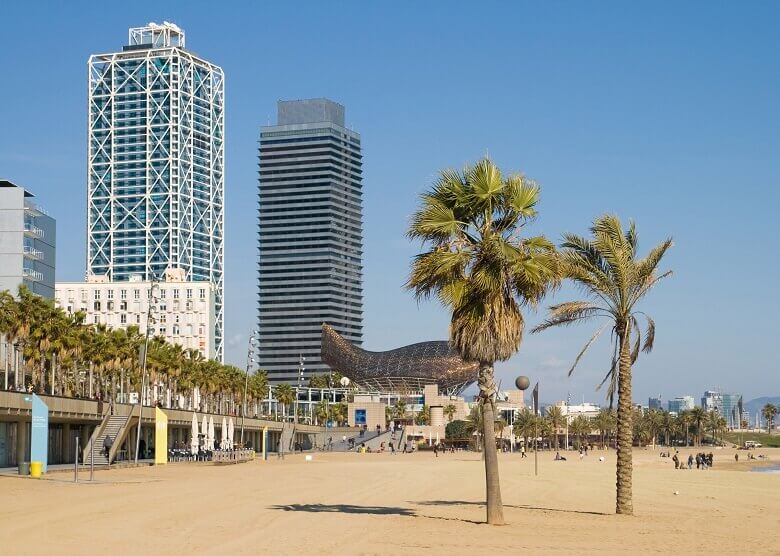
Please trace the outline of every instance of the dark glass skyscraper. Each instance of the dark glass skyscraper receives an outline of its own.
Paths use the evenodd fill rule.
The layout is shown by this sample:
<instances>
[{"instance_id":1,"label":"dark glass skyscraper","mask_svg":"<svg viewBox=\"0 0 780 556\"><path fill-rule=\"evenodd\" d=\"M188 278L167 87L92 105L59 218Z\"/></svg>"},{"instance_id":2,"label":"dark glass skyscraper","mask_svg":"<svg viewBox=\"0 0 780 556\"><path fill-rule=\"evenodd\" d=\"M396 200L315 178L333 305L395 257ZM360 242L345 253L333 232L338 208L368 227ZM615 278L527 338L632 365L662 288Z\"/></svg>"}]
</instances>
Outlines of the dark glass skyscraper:
<instances>
[{"instance_id":1,"label":"dark glass skyscraper","mask_svg":"<svg viewBox=\"0 0 780 556\"><path fill-rule=\"evenodd\" d=\"M278 102L278 125L261 128L259 155L259 367L267 371L271 382L296 382L301 366L305 368L304 376L327 372L329 367L321 361L321 324L326 322L352 343L362 344L362 162L360 134L345 128L343 106L326 99Z\"/></svg>"}]
</instances>

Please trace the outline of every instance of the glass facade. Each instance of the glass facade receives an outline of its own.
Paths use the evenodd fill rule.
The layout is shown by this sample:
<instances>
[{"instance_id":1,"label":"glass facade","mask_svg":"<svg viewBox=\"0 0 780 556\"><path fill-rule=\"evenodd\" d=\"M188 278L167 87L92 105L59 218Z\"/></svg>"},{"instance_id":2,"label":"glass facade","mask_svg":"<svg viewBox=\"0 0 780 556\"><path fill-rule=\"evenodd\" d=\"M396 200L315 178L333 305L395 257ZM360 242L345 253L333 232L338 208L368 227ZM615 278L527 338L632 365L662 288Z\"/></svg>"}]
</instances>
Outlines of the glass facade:
<instances>
[{"instance_id":1,"label":"glass facade","mask_svg":"<svg viewBox=\"0 0 780 556\"><path fill-rule=\"evenodd\" d=\"M153 26L130 30L131 42L122 52L92 56L89 61L88 236L87 268L89 273L107 275L110 281L123 281L134 275L161 278L167 268L183 268L191 281L211 281L215 287L216 328L215 333L217 359L223 358L224 95L223 70L183 49L184 35L177 27Z\"/></svg>"}]
</instances>

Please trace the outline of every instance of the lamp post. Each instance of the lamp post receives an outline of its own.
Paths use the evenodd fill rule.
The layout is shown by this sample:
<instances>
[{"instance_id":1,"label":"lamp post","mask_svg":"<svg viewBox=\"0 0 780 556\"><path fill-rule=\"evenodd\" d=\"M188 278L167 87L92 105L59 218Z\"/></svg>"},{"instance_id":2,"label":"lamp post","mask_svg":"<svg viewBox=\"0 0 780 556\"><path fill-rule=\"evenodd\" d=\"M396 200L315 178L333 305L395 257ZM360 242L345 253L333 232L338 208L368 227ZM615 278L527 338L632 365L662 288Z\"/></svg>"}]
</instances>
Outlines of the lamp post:
<instances>
[{"instance_id":1,"label":"lamp post","mask_svg":"<svg viewBox=\"0 0 780 556\"><path fill-rule=\"evenodd\" d=\"M299 391L302 386L303 378L303 374L305 370L304 364L305 358L300 353L299 358L298 382L295 390L294 423L296 424L298 423Z\"/></svg>"},{"instance_id":2,"label":"lamp post","mask_svg":"<svg viewBox=\"0 0 780 556\"><path fill-rule=\"evenodd\" d=\"M245 382L243 396L240 442L243 449L244 443L244 424L246 411L247 409L246 404L248 385L248 379L251 368L254 362L254 350L258 341L256 336L258 332L257 330L252 330L248 342L247 365L246 364Z\"/></svg>"},{"instance_id":3,"label":"lamp post","mask_svg":"<svg viewBox=\"0 0 780 556\"><path fill-rule=\"evenodd\" d=\"M157 299L154 294L155 287L159 288L159 283L155 275L152 273L149 290L145 336L142 358L142 381L139 399L139 415L136 436L135 463L137 466L139 458L140 445L141 425L143 409L143 401L147 370L148 349L151 332L151 326L155 321L153 315L153 310Z\"/></svg>"},{"instance_id":4,"label":"lamp post","mask_svg":"<svg viewBox=\"0 0 780 556\"><path fill-rule=\"evenodd\" d=\"M346 389L348 388L350 383L350 379L348 377L344 376L339 381L341 386L345 389L344 400L345 406L348 402L348 398L346 393ZM347 424L349 420L349 416L347 412Z\"/></svg>"}]
</instances>

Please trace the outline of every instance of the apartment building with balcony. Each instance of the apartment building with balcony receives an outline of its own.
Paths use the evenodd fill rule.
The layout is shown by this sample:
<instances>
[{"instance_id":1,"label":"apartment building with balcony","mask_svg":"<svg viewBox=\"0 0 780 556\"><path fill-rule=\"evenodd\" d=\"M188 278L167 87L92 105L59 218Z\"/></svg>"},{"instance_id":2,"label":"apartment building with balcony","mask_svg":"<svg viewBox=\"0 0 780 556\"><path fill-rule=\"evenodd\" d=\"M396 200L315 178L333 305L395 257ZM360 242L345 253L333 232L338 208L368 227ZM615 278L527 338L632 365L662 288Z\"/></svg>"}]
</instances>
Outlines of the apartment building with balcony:
<instances>
[{"instance_id":1,"label":"apartment building with balcony","mask_svg":"<svg viewBox=\"0 0 780 556\"><path fill-rule=\"evenodd\" d=\"M170 268L165 271L160 282L147 281L140 275L131 275L126 281L110 281L106 275L88 275L86 282L60 282L56 284L55 303L68 313L83 312L86 316L86 322L92 324L103 324L113 329L135 326L145 335L150 302L152 306L150 325L152 335L163 337L170 343L199 351L203 357L211 359L217 358L215 331L216 311L216 286L208 281L193 281L187 277L184 269Z\"/></svg>"},{"instance_id":2,"label":"apartment building with balcony","mask_svg":"<svg viewBox=\"0 0 780 556\"><path fill-rule=\"evenodd\" d=\"M20 285L24 285L35 294L48 298L54 298L56 237L56 221L34 203L34 195L22 187L8 180L0 179L0 291L7 290L15 293Z\"/></svg>"}]
</instances>

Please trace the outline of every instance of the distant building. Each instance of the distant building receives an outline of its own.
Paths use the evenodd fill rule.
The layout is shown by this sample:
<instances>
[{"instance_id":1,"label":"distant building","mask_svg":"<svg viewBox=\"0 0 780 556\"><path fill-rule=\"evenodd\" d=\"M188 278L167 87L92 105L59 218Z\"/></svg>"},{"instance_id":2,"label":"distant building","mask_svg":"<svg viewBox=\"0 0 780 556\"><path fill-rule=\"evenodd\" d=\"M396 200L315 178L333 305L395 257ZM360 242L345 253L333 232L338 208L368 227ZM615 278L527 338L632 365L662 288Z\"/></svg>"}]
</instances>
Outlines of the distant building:
<instances>
[{"instance_id":1,"label":"distant building","mask_svg":"<svg viewBox=\"0 0 780 556\"><path fill-rule=\"evenodd\" d=\"M597 416L601 409L601 407L595 404L587 402L583 402L582 404L568 404L564 401L559 401L553 405L560 407L564 416L566 416L568 422L570 422L579 415L583 415L590 418Z\"/></svg>"},{"instance_id":2,"label":"distant building","mask_svg":"<svg viewBox=\"0 0 780 556\"><path fill-rule=\"evenodd\" d=\"M54 297L55 272L56 224L54 220L33 202L34 195L23 188L7 180L0 180L0 291L7 290L15 294L20 285L25 285L31 292L50 299Z\"/></svg>"},{"instance_id":3,"label":"distant building","mask_svg":"<svg viewBox=\"0 0 780 556\"><path fill-rule=\"evenodd\" d=\"M648 403L648 409L651 410L662 410L663 408L663 403L661 398L660 396L658 397L650 397Z\"/></svg>"},{"instance_id":4,"label":"distant building","mask_svg":"<svg viewBox=\"0 0 780 556\"><path fill-rule=\"evenodd\" d=\"M722 396L720 392L716 391L706 391L701 399L701 407L706 411L716 411L720 412L722 405Z\"/></svg>"},{"instance_id":5,"label":"distant building","mask_svg":"<svg viewBox=\"0 0 780 556\"><path fill-rule=\"evenodd\" d=\"M164 337L169 343L177 344L186 349L197 349L205 358L213 359L218 357L214 332L216 315L215 310L216 295L214 285L207 281L187 281L183 269L168 269L164 274L164 278L155 289L156 302L153 311L152 335ZM68 313L82 312L86 313L86 322L92 324L103 324L111 328L125 329L132 325L138 327L141 333L145 335L151 282L142 279L140 275L131 276L127 281L109 282L106 276L91 275L86 282L61 282L56 284L56 304Z\"/></svg>"},{"instance_id":6,"label":"distant building","mask_svg":"<svg viewBox=\"0 0 780 556\"><path fill-rule=\"evenodd\" d=\"M726 419L728 428L738 428L740 420L738 405L742 394L730 393L721 393L721 404L720 413L722 417Z\"/></svg>"},{"instance_id":7,"label":"distant building","mask_svg":"<svg viewBox=\"0 0 780 556\"><path fill-rule=\"evenodd\" d=\"M693 409L695 404L693 396L682 396L671 399L667 403L669 413L674 413L679 414L684 411L688 411Z\"/></svg>"}]
</instances>

